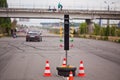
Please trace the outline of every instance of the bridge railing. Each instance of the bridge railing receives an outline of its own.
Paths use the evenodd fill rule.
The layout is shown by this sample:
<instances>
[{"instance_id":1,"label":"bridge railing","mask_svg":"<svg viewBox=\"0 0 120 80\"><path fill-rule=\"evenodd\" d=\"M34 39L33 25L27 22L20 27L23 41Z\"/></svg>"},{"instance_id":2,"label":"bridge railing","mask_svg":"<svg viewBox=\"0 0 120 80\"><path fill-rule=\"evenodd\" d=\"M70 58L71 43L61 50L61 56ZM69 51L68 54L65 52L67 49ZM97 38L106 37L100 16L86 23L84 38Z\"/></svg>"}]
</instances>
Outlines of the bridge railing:
<instances>
[{"instance_id":1,"label":"bridge railing","mask_svg":"<svg viewBox=\"0 0 120 80\"><path fill-rule=\"evenodd\" d=\"M61 11L57 10L53 12L62 13L67 13L74 14L72 13L77 14L106 14L111 15L112 14L116 15L120 15L120 11L113 11L99 10L75 10L69 9L65 9ZM37 12L35 13L40 12L38 13L47 12L52 12L54 11L50 11L47 9L37 9L23 8L0 8L0 12Z\"/></svg>"}]
</instances>

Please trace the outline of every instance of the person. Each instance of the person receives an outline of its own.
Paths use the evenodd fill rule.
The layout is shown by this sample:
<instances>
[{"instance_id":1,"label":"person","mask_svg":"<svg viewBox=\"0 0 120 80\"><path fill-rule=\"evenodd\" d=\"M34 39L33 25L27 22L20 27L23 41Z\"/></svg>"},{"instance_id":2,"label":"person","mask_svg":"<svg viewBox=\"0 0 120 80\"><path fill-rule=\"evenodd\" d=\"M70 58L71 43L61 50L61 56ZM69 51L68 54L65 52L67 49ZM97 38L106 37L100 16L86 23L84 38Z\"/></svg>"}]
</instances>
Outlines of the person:
<instances>
[{"instance_id":1,"label":"person","mask_svg":"<svg viewBox=\"0 0 120 80\"><path fill-rule=\"evenodd\" d=\"M50 5L48 11L51 11L51 7Z\"/></svg>"},{"instance_id":2,"label":"person","mask_svg":"<svg viewBox=\"0 0 120 80\"><path fill-rule=\"evenodd\" d=\"M57 10L56 9L54 5L53 12Z\"/></svg>"},{"instance_id":3,"label":"person","mask_svg":"<svg viewBox=\"0 0 120 80\"><path fill-rule=\"evenodd\" d=\"M59 10L61 5L61 4L59 2L58 7Z\"/></svg>"},{"instance_id":4,"label":"person","mask_svg":"<svg viewBox=\"0 0 120 80\"><path fill-rule=\"evenodd\" d=\"M61 12L63 7L61 4Z\"/></svg>"},{"instance_id":5,"label":"person","mask_svg":"<svg viewBox=\"0 0 120 80\"><path fill-rule=\"evenodd\" d=\"M11 29L11 35L13 38L13 29Z\"/></svg>"},{"instance_id":6,"label":"person","mask_svg":"<svg viewBox=\"0 0 120 80\"><path fill-rule=\"evenodd\" d=\"M16 33L16 29L11 29L11 34L13 38L16 38L17 37Z\"/></svg>"},{"instance_id":7,"label":"person","mask_svg":"<svg viewBox=\"0 0 120 80\"><path fill-rule=\"evenodd\" d=\"M62 10L63 6L59 3L58 6L58 10Z\"/></svg>"}]
</instances>

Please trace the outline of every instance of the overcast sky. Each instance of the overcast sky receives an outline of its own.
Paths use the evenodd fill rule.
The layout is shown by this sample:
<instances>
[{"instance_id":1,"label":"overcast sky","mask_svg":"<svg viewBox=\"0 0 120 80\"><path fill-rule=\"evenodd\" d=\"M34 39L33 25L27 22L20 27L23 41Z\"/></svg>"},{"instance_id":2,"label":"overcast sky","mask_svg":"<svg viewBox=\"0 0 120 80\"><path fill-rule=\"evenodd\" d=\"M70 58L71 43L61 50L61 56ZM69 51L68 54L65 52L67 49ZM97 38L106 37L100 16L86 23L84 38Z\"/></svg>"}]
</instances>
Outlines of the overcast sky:
<instances>
[{"instance_id":1,"label":"overcast sky","mask_svg":"<svg viewBox=\"0 0 120 80\"><path fill-rule=\"evenodd\" d=\"M119 3L120 5L120 0L7 0L10 7L26 7L35 8L33 7L38 8L48 8L48 6L54 7L55 5L56 9L59 2L64 6L62 7L66 9L69 8L75 9L90 8L88 9L92 8L90 9L100 8L98 9L102 8L100 9L105 8L103 9L107 8L107 5L110 5L112 9L113 8L116 8L114 7L119 8L120 7ZM103 2L106 1L107 3L107 4ZM114 4L110 4L113 2L114 2Z\"/></svg>"},{"instance_id":2,"label":"overcast sky","mask_svg":"<svg viewBox=\"0 0 120 80\"><path fill-rule=\"evenodd\" d=\"M120 0L11 0L7 0L9 7L16 8L48 8L50 5L52 9L55 5L56 9L59 2L63 5L63 9L96 9L107 10L108 5L110 5L110 9L113 10L120 10ZM29 23L33 24L36 24L40 22L44 22L46 20L42 20L43 19L39 20L30 20L31 22ZM61 21L59 20L49 20L50 22L55 21ZM23 23L27 24L29 22L24 23L26 22ZM106 3L104 2L106 1Z\"/></svg>"}]
</instances>

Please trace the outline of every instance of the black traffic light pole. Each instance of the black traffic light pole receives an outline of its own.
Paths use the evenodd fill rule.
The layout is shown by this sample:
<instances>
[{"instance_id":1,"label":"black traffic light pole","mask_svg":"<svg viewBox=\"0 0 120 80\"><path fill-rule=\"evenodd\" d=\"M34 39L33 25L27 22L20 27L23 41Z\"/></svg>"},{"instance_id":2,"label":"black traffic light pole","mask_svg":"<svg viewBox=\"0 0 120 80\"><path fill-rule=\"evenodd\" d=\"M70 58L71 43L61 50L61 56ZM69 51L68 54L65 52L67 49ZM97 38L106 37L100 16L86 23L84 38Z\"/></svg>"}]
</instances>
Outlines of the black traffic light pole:
<instances>
[{"instance_id":1,"label":"black traffic light pole","mask_svg":"<svg viewBox=\"0 0 120 80\"><path fill-rule=\"evenodd\" d=\"M67 52L69 49L69 15L65 14L64 17L64 49L66 53L65 57L66 55L66 66L67 66L64 70L64 68L60 66L61 67L57 67L58 73L58 75L62 76L67 77L69 76L69 72L72 71L73 72L73 76L75 76L75 73L76 67L69 67L67 60L68 55L67 57Z\"/></svg>"},{"instance_id":2,"label":"black traffic light pole","mask_svg":"<svg viewBox=\"0 0 120 80\"><path fill-rule=\"evenodd\" d=\"M65 50L66 52L66 66L68 66L67 54L67 50Z\"/></svg>"},{"instance_id":3,"label":"black traffic light pole","mask_svg":"<svg viewBox=\"0 0 120 80\"><path fill-rule=\"evenodd\" d=\"M67 52L69 49L69 15L65 14L64 17L64 49L66 52L66 66L68 61L67 60Z\"/></svg>"}]
</instances>

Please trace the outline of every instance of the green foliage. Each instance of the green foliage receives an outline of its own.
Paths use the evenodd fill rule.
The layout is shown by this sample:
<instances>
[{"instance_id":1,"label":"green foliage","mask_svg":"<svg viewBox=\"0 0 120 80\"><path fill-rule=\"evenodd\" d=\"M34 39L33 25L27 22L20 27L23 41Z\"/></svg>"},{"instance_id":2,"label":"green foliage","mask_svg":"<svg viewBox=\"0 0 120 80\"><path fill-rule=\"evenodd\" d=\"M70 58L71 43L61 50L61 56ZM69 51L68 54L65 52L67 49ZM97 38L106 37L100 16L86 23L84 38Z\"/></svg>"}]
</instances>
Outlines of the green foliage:
<instances>
[{"instance_id":1,"label":"green foliage","mask_svg":"<svg viewBox=\"0 0 120 80\"><path fill-rule=\"evenodd\" d=\"M105 36L109 36L110 30L109 26L107 26L105 30Z\"/></svg>"},{"instance_id":2,"label":"green foliage","mask_svg":"<svg viewBox=\"0 0 120 80\"><path fill-rule=\"evenodd\" d=\"M110 34L111 36L115 36L115 32L116 30L115 26L112 26L110 29Z\"/></svg>"},{"instance_id":3,"label":"green foliage","mask_svg":"<svg viewBox=\"0 0 120 80\"><path fill-rule=\"evenodd\" d=\"M106 36L102 38L104 39L102 40L108 40L108 36Z\"/></svg>"},{"instance_id":4,"label":"green foliage","mask_svg":"<svg viewBox=\"0 0 120 80\"><path fill-rule=\"evenodd\" d=\"M7 1L5 0L0 0L0 7L8 7Z\"/></svg>"},{"instance_id":5,"label":"green foliage","mask_svg":"<svg viewBox=\"0 0 120 80\"><path fill-rule=\"evenodd\" d=\"M120 43L120 39L119 38L118 43Z\"/></svg>"},{"instance_id":6,"label":"green foliage","mask_svg":"<svg viewBox=\"0 0 120 80\"><path fill-rule=\"evenodd\" d=\"M0 30L1 28L0 33L4 33L2 34L7 33L9 34L9 32L11 25L11 19L9 18L4 18L0 17ZM0 7L4 7L7 8L8 7L7 0L0 0Z\"/></svg>"},{"instance_id":7,"label":"green foliage","mask_svg":"<svg viewBox=\"0 0 120 80\"><path fill-rule=\"evenodd\" d=\"M97 24L93 24L95 25L94 32L93 34L95 35L106 36L118 36L119 38L120 34L120 28L116 27L115 25L111 27L107 26L108 27L101 27ZM79 29L80 30L76 33L81 34L88 34L88 28L86 23L81 23Z\"/></svg>"},{"instance_id":8,"label":"green foliage","mask_svg":"<svg viewBox=\"0 0 120 80\"><path fill-rule=\"evenodd\" d=\"M87 24L85 23L81 23L79 28L80 30L80 34L87 34L88 32Z\"/></svg>"},{"instance_id":9,"label":"green foliage","mask_svg":"<svg viewBox=\"0 0 120 80\"><path fill-rule=\"evenodd\" d=\"M105 29L107 28L101 27L100 30L100 34L101 36L105 36Z\"/></svg>"},{"instance_id":10,"label":"green foliage","mask_svg":"<svg viewBox=\"0 0 120 80\"><path fill-rule=\"evenodd\" d=\"M5 27L6 28L11 26L11 22L10 18L0 18L0 25L1 27Z\"/></svg>"},{"instance_id":11,"label":"green foliage","mask_svg":"<svg viewBox=\"0 0 120 80\"><path fill-rule=\"evenodd\" d=\"M96 35L100 35L100 26L98 24L94 24L95 28L94 29L94 34Z\"/></svg>"},{"instance_id":12,"label":"green foliage","mask_svg":"<svg viewBox=\"0 0 120 80\"><path fill-rule=\"evenodd\" d=\"M116 32L117 36L119 36L120 38L120 29L117 29Z\"/></svg>"}]
</instances>

